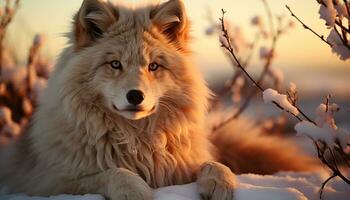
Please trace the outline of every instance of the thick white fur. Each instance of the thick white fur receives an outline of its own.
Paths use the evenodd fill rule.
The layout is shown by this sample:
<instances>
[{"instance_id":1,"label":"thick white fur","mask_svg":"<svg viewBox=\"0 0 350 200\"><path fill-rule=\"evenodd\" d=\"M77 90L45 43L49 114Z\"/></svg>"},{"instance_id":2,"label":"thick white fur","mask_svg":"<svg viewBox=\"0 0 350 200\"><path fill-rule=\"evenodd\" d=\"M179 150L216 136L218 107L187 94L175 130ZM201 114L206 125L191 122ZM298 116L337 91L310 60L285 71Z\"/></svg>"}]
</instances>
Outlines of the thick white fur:
<instances>
[{"instance_id":1,"label":"thick white fur","mask_svg":"<svg viewBox=\"0 0 350 200\"><path fill-rule=\"evenodd\" d=\"M188 21L181 0L171 0L163 4L132 9L100 2L96 0L85 0L81 9L75 18L69 45L63 52L49 81L47 89L32 120L32 127L23 137L12 146L14 148L2 179L12 192L22 192L32 195L52 195L60 193L80 194L85 193L100 193L113 200L126 199L152 199L152 188L176 184L183 184L198 180L201 193L205 199L232 199L232 193L235 183L234 176L227 167L215 162L215 151L203 129L209 92L204 81L196 67L192 66L188 46ZM125 92L135 87L144 91L146 99L151 98L148 104L156 107L156 111L142 114L114 110L110 102L125 101ZM123 71L115 71L107 64L112 59L118 59L124 63ZM151 74L146 68L151 61L157 61L165 67Z\"/></svg>"},{"instance_id":2,"label":"thick white fur","mask_svg":"<svg viewBox=\"0 0 350 200\"><path fill-rule=\"evenodd\" d=\"M207 104L208 90L196 67L192 66L186 46L187 34L187 21L181 0L173 0L161 5L132 9L114 6L94 0L85 0L81 9L76 18L70 46L64 50L49 81L47 89L34 116L31 129L15 146L15 150L11 156L13 160L7 168L4 179L11 192L22 192L32 195L51 195L61 193L100 193L112 199L151 199L153 188L176 184L183 184L195 180L201 166L206 166L206 161L212 161L211 146L202 127ZM117 112L107 103L116 95L105 94L107 89L113 83L117 91L131 83L135 82L146 90L146 96L156 94L156 112L137 120L132 120L133 116ZM112 71L108 64L103 64L106 60L105 53L117 51L114 56L126 63L125 73ZM142 66L154 59L161 55L159 62L168 68L153 74L143 71ZM98 27L98 31L104 31L103 37L94 40L97 35L90 35L91 21ZM232 190L234 186L226 184L225 189ZM220 173L222 166L218 165L216 173ZM174 16L182 21L173 23ZM171 28L173 32L164 32ZM116 98L126 98L120 95Z\"/></svg>"}]
</instances>

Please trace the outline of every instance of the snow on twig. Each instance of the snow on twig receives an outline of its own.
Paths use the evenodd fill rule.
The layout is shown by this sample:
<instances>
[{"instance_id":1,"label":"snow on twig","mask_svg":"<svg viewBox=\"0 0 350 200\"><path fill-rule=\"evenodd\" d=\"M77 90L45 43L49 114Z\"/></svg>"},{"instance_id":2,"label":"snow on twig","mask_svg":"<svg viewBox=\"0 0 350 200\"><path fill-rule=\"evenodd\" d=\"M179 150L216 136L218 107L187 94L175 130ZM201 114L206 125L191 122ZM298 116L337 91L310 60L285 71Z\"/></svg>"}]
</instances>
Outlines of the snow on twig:
<instances>
[{"instance_id":1,"label":"snow on twig","mask_svg":"<svg viewBox=\"0 0 350 200\"><path fill-rule=\"evenodd\" d=\"M285 111L292 113L294 115L298 115L299 113L298 109L294 106L288 101L287 95L279 94L277 91L270 88L268 89L266 89L263 93L263 99L265 104L274 102L278 103L281 107L283 107Z\"/></svg>"},{"instance_id":2,"label":"snow on twig","mask_svg":"<svg viewBox=\"0 0 350 200\"><path fill-rule=\"evenodd\" d=\"M239 61L231 44L230 39L224 24L224 18L226 11L222 9L222 18L220 18L221 24L222 25L223 39L226 38L226 42L221 43L223 48L226 49L236 62L238 67L256 87L261 92L263 92L265 102L272 103L279 108L279 109L289 113L295 117L300 121L296 128L299 134L306 135L314 141L318 153L318 157L328 168L332 170L333 175L323 183L319 194L322 195L323 189L329 180L335 177L339 177L347 183L350 183L349 179L344 176L338 168L338 164L334 154L334 150L328 145L334 146L341 154L346 161L347 162L343 148L348 145L346 138L348 138L348 133L336 129L325 119L328 122L323 127L319 127L318 124L305 114L297 105L297 95L296 86L293 84L291 85L287 95L280 94L276 91L271 89L264 90L260 83L253 78L245 69ZM216 126L214 130L224 126L234 118L232 117ZM334 162L329 162L326 158L326 152L330 151ZM336 106L329 107L327 102L327 111L336 110ZM299 117L300 113L306 121ZM319 144L319 143L323 144L322 148Z\"/></svg>"},{"instance_id":3,"label":"snow on twig","mask_svg":"<svg viewBox=\"0 0 350 200\"><path fill-rule=\"evenodd\" d=\"M319 9L320 18L326 21L327 28L331 30L327 38L327 39L322 35L318 34L318 33L308 26L298 17L294 13L287 4L286 7L290 13L292 17L293 17L306 29L310 31L315 35L320 38L323 42L330 46L332 50L332 52L339 56L340 59L346 61L344 60L350 59L350 18L349 3L345 0L343 4L338 0L316 0L320 5L320 11ZM343 20L345 20L345 25L343 23ZM346 24L348 24L348 27L346 27Z\"/></svg>"},{"instance_id":4,"label":"snow on twig","mask_svg":"<svg viewBox=\"0 0 350 200\"><path fill-rule=\"evenodd\" d=\"M223 38L226 38L226 42L222 42L221 44L223 48L227 50L228 52L233 58L237 63L237 66L256 87L260 92L264 92L265 90L260 84L260 83L255 80L245 69L245 67L241 64L236 55L232 46L224 21L224 19L226 12L223 8L222 10L222 16L220 19L222 30L222 34ZM291 114L297 119L301 122L302 120L299 116L294 114L285 108L277 102L276 101L272 101L273 104L280 109L280 110L285 111ZM219 128L224 126L232 120L233 120L235 116L232 116L225 121L214 127L214 130L219 129ZM315 124L315 122L313 121L302 112L300 108L296 107L299 112L304 116L305 116L307 120Z\"/></svg>"}]
</instances>

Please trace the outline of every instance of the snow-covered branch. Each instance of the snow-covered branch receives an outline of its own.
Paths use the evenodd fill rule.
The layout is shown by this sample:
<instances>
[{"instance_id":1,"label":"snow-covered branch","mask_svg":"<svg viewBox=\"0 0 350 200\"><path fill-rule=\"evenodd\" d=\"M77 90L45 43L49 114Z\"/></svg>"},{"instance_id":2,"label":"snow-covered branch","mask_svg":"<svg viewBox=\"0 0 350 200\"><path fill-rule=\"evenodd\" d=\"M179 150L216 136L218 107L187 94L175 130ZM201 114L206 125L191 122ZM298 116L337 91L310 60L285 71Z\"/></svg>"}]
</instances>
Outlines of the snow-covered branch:
<instances>
[{"instance_id":1,"label":"snow-covered branch","mask_svg":"<svg viewBox=\"0 0 350 200\"><path fill-rule=\"evenodd\" d=\"M226 11L222 9L222 16L220 19L222 30L222 38L220 41L222 46L232 57L237 62L237 66L242 72L253 84L259 91L263 93L264 103L271 103L281 110L286 112L292 115L300 121L295 128L299 135L305 135L313 140L317 149L319 159L333 172L332 176L325 181L322 185L320 194L322 195L322 192L324 187L328 181L335 177L339 177L346 183L350 184L350 180L339 171L338 163L335 157L333 148L337 150L348 165L349 160L345 155L344 150L348 145L349 133L345 131L339 130L335 124L334 115L340 108L335 104L329 105L329 97L326 98L326 103L321 105L317 110L318 112L318 116L315 121L308 117L297 105L298 98L295 84L291 84L289 89L286 95L281 94L277 91L270 88L265 90L261 85L259 81L257 81L247 72L245 67L240 63L232 46L225 23L225 18ZM220 128L233 119L232 117L213 128L215 129ZM326 157L328 150L331 154L332 162L328 161ZM321 143L324 146L320 146Z\"/></svg>"},{"instance_id":2,"label":"snow-covered branch","mask_svg":"<svg viewBox=\"0 0 350 200\"><path fill-rule=\"evenodd\" d=\"M263 93L265 90L261 85L261 78L257 81L246 71L246 67L243 66L238 59L233 47L232 46L230 36L229 36L227 28L225 24L225 16L226 12L223 8L222 11L222 17L220 18L222 33L222 37L226 39L220 39L221 45L232 57L236 62L238 67L242 72L254 85L259 91ZM295 105L296 106L295 108L298 112L290 112L290 108L282 107L285 105L279 103L283 103L282 101L278 102L274 99L270 102L272 103L281 110L287 112L291 114L300 121L303 119L299 117L299 112L305 117L305 119L313 123L315 123L301 111L301 109ZM214 130L215 130L224 126L232 120L235 119L236 115L233 115L233 116L224 121L215 127L214 126ZM264 69L266 69L269 64L267 64ZM265 76L261 76L260 78L264 77ZM254 93L255 95L255 90Z\"/></svg>"},{"instance_id":3,"label":"snow-covered branch","mask_svg":"<svg viewBox=\"0 0 350 200\"><path fill-rule=\"evenodd\" d=\"M266 31L264 20L261 16L254 16L251 20L251 25L258 28L258 31L254 40L250 46L247 59L241 59L242 48L237 48L237 43L242 43L242 37L236 34L231 34L238 28L232 26L227 19L220 21L219 40L223 47L229 47L227 48L223 48L231 61L233 67L235 71L233 76L217 94L218 98L214 99L213 105L212 109L216 107L220 100L219 98L225 96L227 93L232 92L232 99L235 105L239 105L231 117L214 127L214 129L218 129L233 120L238 118L248 107L252 99L258 94L260 85L264 85L267 78L272 79L274 85L277 90L281 89L284 78L283 72L278 68L272 66L274 58L276 57L276 47L279 40L288 30L294 26L292 21L285 23L284 16L278 16L274 19L268 3L264 0L262 0L268 19L268 23L270 30ZM262 62L262 71L256 80L256 83L252 82L258 87L249 88L245 83L251 81L254 77L244 76L244 71L240 70L240 65L246 70L249 66L249 62L251 59L255 48L258 44L260 37L271 42L269 47L263 46L259 48L259 57ZM212 24L206 33L213 33L213 27L218 28L218 25L214 23L211 17L209 18ZM236 59L230 52L229 48L235 52ZM222 29L222 24L224 24L226 31L226 36ZM249 90L246 92L242 92L244 87Z\"/></svg>"},{"instance_id":4,"label":"snow-covered branch","mask_svg":"<svg viewBox=\"0 0 350 200\"><path fill-rule=\"evenodd\" d=\"M292 16L306 29L310 31L315 35L320 38L323 42L330 46L332 50L332 52L339 56L340 59L346 61L344 60L350 59L350 10L349 12L350 3L345 0L342 2L338 0L317 0L317 2L320 6L319 12L320 16L326 23L326 27L331 30L327 38L320 34L319 34L307 25L298 17L294 13L287 4L286 7Z\"/></svg>"}]
</instances>

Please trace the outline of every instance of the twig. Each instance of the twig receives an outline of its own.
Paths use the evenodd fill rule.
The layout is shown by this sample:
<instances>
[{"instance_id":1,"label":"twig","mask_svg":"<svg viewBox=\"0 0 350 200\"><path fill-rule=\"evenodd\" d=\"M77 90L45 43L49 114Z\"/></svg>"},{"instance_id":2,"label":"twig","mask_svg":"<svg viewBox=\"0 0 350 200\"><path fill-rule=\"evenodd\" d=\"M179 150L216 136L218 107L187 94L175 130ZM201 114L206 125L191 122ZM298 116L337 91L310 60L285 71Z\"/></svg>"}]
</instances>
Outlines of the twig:
<instances>
[{"instance_id":1,"label":"twig","mask_svg":"<svg viewBox=\"0 0 350 200\"><path fill-rule=\"evenodd\" d=\"M345 31L350 34L350 23L349 25L349 29L342 25L339 21L335 20L335 24L339 26L343 31ZM318 3L323 6L327 8L327 5L321 0L316 0L317 2ZM347 1L345 0L344 1L347 11L350 17L350 13L349 8L347 4Z\"/></svg>"},{"instance_id":2,"label":"twig","mask_svg":"<svg viewBox=\"0 0 350 200\"><path fill-rule=\"evenodd\" d=\"M253 83L259 90L264 91L264 90L250 75L241 64L236 55L232 46L231 41L229 37L228 32L225 26L224 21L224 16L226 12L223 8L222 10L222 18L220 18L222 28L223 36L224 36L226 41L228 45L222 44L222 47L226 49L234 59L237 64L236 66L240 68L243 72Z\"/></svg>"},{"instance_id":3,"label":"twig","mask_svg":"<svg viewBox=\"0 0 350 200\"><path fill-rule=\"evenodd\" d=\"M325 99L326 111L325 112L327 113L329 109L329 105L331 96L330 94L326 96Z\"/></svg>"},{"instance_id":4,"label":"twig","mask_svg":"<svg viewBox=\"0 0 350 200\"><path fill-rule=\"evenodd\" d=\"M338 164L336 157L332 149L331 148L327 148L329 151L330 152L333 163L336 170L339 171Z\"/></svg>"},{"instance_id":5,"label":"twig","mask_svg":"<svg viewBox=\"0 0 350 200\"><path fill-rule=\"evenodd\" d=\"M300 114L308 121L314 124L315 125L317 125L314 121L309 118L299 107L295 105L295 106Z\"/></svg>"},{"instance_id":6,"label":"twig","mask_svg":"<svg viewBox=\"0 0 350 200\"><path fill-rule=\"evenodd\" d=\"M223 8L222 10L222 18L220 18L223 35L225 37L227 45L226 45L223 43L222 42L222 47L226 49L234 59L237 63L237 67L242 70L242 71L255 86L262 92L264 92L264 90L260 84L254 80L241 64L237 58L234 51L232 46L230 40L227 30L224 23L224 17L226 12ZM273 101L272 103L276 106L281 110L291 114L292 115L297 119L300 121L302 121L302 119L297 115L295 115L287 110L286 110L280 105L277 102ZM232 117L227 120L218 125L219 126L214 127L214 131L215 130L224 126L232 120ZM312 123L317 124L309 118L306 119Z\"/></svg>"},{"instance_id":7,"label":"twig","mask_svg":"<svg viewBox=\"0 0 350 200\"><path fill-rule=\"evenodd\" d=\"M278 31L276 33L274 26L271 9L266 1L267 0L262 0L267 14L268 16L270 28L270 33L272 37L272 42L270 50L270 56L267 58L265 63L263 67L263 71L260 75L257 82L260 86L268 73L270 66L272 62L273 55L276 47L277 41L282 32ZM244 102L239 108L233 116L228 119L226 123L229 123L229 121L236 119L244 112L249 105L252 99L256 94L257 92L256 88L253 88L252 90L247 96ZM244 66L247 64L243 64Z\"/></svg>"},{"instance_id":8,"label":"twig","mask_svg":"<svg viewBox=\"0 0 350 200\"><path fill-rule=\"evenodd\" d=\"M343 0L344 3L348 14L349 17L350 15L350 8L348 3L347 0ZM350 30L350 20L348 26Z\"/></svg>"},{"instance_id":9,"label":"twig","mask_svg":"<svg viewBox=\"0 0 350 200\"><path fill-rule=\"evenodd\" d=\"M343 160L347 166L348 167L350 168L350 161L347 157L346 153L344 151L341 147L339 140L336 141L336 142L339 147L335 147L334 149L338 152Z\"/></svg>"},{"instance_id":10,"label":"twig","mask_svg":"<svg viewBox=\"0 0 350 200\"><path fill-rule=\"evenodd\" d=\"M263 71L260 75L257 82L259 85L262 84L263 81L267 74L269 69L272 62L273 54L275 50L278 39L279 34L279 32L277 36L273 36L273 39L270 52L270 56L267 59L265 65L264 63ZM243 104L234 115L231 119L235 119L239 117L249 105L253 97L256 95L257 91L255 88L247 95L247 97L244 103Z\"/></svg>"},{"instance_id":11,"label":"twig","mask_svg":"<svg viewBox=\"0 0 350 200\"><path fill-rule=\"evenodd\" d=\"M273 57L272 55L274 54L278 40L283 33L284 28L283 27L281 23L279 23L279 26L275 32L272 17L271 10L266 0L263 0L264 6L265 4L265 9L268 15L271 30L272 38L272 43L270 49L270 56L266 59L266 63L264 64L263 71L258 79L258 84L262 84L267 74L272 63ZM247 96L245 101L240 107L231 119L235 119L239 117L246 109L249 105L253 97L256 95L257 91L256 89L253 89Z\"/></svg>"},{"instance_id":12,"label":"twig","mask_svg":"<svg viewBox=\"0 0 350 200\"><path fill-rule=\"evenodd\" d=\"M257 34L253 42L249 52L248 55L243 62L242 67L243 65L246 69L248 67L254 52L256 46L260 39L260 34ZM233 85L239 76L240 77L243 73L242 71L238 71L232 76L231 80L231 84L227 86L226 86L216 95L221 96L226 95L230 90L230 89ZM236 67L237 63L233 60L233 62L232 63L234 67ZM232 58L229 54L229 58L232 62ZM234 68L235 71L236 68Z\"/></svg>"},{"instance_id":13,"label":"twig","mask_svg":"<svg viewBox=\"0 0 350 200\"><path fill-rule=\"evenodd\" d=\"M349 35L350 33L350 29L346 28L342 23L336 20L335 23L337 25L344 31L348 33Z\"/></svg>"},{"instance_id":14,"label":"twig","mask_svg":"<svg viewBox=\"0 0 350 200\"><path fill-rule=\"evenodd\" d=\"M323 148L322 150L317 141L314 141L315 146L316 146L318 157L324 165L325 164L331 171L332 169L333 175L326 180L322 185L322 187L320 193L320 199L322 194L323 189L327 183L328 182L332 179L336 177L338 177L342 179L345 182L350 185L350 180L343 175L335 164L335 166L331 165L326 159L325 156L325 152L328 148L331 152L332 150L326 145L328 144L323 143Z\"/></svg>"},{"instance_id":15,"label":"twig","mask_svg":"<svg viewBox=\"0 0 350 200\"><path fill-rule=\"evenodd\" d=\"M345 40L340 33L336 27L335 25L334 27L333 27L336 32L338 36L341 40L344 46L348 48L350 51L350 46ZM344 37L346 37L345 35Z\"/></svg>"},{"instance_id":16,"label":"twig","mask_svg":"<svg viewBox=\"0 0 350 200\"><path fill-rule=\"evenodd\" d=\"M320 189L320 196L319 196L321 200L322 198L322 196L324 188L328 182L337 176L336 174L332 174L332 176L331 176L325 180L322 184L321 188Z\"/></svg>"},{"instance_id":17,"label":"twig","mask_svg":"<svg viewBox=\"0 0 350 200\"><path fill-rule=\"evenodd\" d=\"M272 17L272 13L270 8L269 5L266 0L262 0L262 1L264 5L265 9L267 12L269 23L270 29L270 33L272 37L276 37L275 31L274 24Z\"/></svg>"},{"instance_id":18,"label":"twig","mask_svg":"<svg viewBox=\"0 0 350 200\"><path fill-rule=\"evenodd\" d=\"M318 37L324 42L331 47L334 46L324 38L324 36L319 34L308 26L301 20L295 15L288 5L286 5L286 7L289 11L292 17L294 17L301 25L302 23L303 28L304 28L310 31L315 35Z\"/></svg>"},{"instance_id":19,"label":"twig","mask_svg":"<svg viewBox=\"0 0 350 200\"><path fill-rule=\"evenodd\" d=\"M258 85L261 85L264 80L264 79L268 73L271 64L273 59L273 53L275 50L277 42L280 37L282 33L282 26L281 24L276 32L273 30L275 26L269 26L272 27L271 32L273 39L272 41L270 53L271 55L267 58L263 68L263 72L260 75L257 82ZM258 91L255 87L247 96L244 102L235 113L235 114L230 117L215 127L214 130L226 125L227 124L231 121L238 118L248 107L253 97L257 94ZM307 121L311 122L316 125L317 124L307 116L300 108L296 106L300 113ZM268 14L270 20L268 21L272 21L271 12L267 3L265 0L263 0L265 7L266 11ZM295 116L299 121L303 119L298 116L292 115ZM279 105L273 102L276 106L281 108ZM282 110L284 110L283 107Z\"/></svg>"}]
</instances>

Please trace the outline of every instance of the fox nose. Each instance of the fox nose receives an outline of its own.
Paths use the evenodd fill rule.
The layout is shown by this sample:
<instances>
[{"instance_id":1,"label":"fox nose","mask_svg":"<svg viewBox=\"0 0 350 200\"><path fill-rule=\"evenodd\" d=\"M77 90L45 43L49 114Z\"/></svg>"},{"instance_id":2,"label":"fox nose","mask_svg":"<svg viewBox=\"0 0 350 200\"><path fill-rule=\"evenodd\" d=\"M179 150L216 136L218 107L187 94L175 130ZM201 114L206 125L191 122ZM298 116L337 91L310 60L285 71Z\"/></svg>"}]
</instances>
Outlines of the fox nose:
<instances>
[{"instance_id":1,"label":"fox nose","mask_svg":"<svg viewBox=\"0 0 350 200\"><path fill-rule=\"evenodd\" d=\"M144 99L144 93L142 91L138 90L130 90L127 94L126 96L129 103L136 106L137 105L141 104Z\"/></svg>"}]
</instances>

